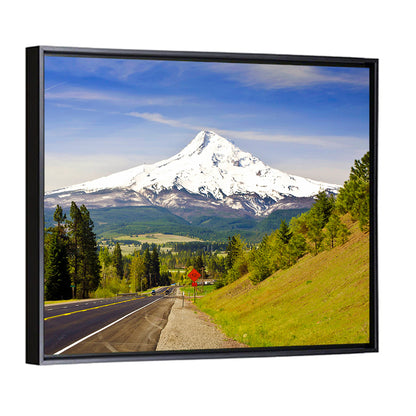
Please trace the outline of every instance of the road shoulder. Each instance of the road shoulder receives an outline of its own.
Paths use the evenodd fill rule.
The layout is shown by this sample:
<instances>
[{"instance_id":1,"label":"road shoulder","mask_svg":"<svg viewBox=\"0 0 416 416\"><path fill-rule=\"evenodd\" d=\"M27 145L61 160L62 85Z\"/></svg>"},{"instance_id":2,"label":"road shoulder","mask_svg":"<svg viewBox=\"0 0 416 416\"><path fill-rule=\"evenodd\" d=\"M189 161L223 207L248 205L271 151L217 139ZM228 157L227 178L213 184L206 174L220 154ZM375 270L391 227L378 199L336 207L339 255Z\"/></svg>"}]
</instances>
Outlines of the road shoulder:
<instances>
[{"instance_id":1,"label":"road shoulder","mask_svg":"<svg viewBox=\"0 0 416 416\"><path fill-rule=\"evenodd\" d=\"M161 351L196 350L234 348L245 348L247 346L225 336L211 320L209 316L197 309L191 302L177 298L173 305L166 325L162 331L159 340L156 350Z\"/></svg>"}]
</instances>

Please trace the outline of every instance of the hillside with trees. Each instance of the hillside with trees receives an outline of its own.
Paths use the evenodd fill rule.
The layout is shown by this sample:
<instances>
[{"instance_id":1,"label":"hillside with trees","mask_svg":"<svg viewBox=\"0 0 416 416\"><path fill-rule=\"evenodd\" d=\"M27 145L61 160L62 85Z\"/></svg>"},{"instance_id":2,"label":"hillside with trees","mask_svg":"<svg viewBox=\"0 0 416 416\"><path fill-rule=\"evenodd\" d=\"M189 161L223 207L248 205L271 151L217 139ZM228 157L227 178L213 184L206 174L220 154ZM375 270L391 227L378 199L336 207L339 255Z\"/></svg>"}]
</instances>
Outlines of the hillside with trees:
<instances>
[{"instance_id":1,"label":"hillside with trees","mask_svg":"<svg viewBox=\"0 0 416 416\"><path fill-rule=\"evenodd\" d=\"M321 253L342 246L350 240L351 231L347 223L347 217L357 223L361 231L368 232L369 222L369 155L367 154L360 160L355 161L349 179L341 189L337 198L320 191L311 209L287 220L279 216L271 216L265 220L268 228L279 218L280 225L268 234L263 232L259 243L245 240L241 234L230 235L227 242L199 241L176 243L166 243L162 245L143 243L134 246L134 250L130 253L122 252L120 243L116 241L98 248L93 222L87 208L83 204L80 208L72 201L68 220L59 204L53 215L53 225L45 230L45 300L93 297L109 297L122 293L142 291L174 282L181 284L189 283L185 271L191 267L196 267L205 277L216 281L216 289L229 285L246 275L253 285L259 284L277 271L289 269L305 256L317 256ZM110 210L112 216L120 212Z\"/></svg>"},{"instance_id":2,"label":"hillside with trees","mask_svg":"<svg viewBox=\"0 0 416 416\"><path fill-rule=\"evenodd\" d=\"M270 234L265 234L261 242L250 250L247 250L247 244L240 235L236 235L229 239L229 244L227 248L226 269L219 286L231 283L249 272L249 278L255 284L259 283L280 269L286 269L292 266L307 253L316 256L321 252L345 244L349 239L350 231L342 217L348 213L353 221L357 221L362 232L369 230L369 152L360 160L356 160L351 170L350 176L341 189L337 198L322 191L316 195L314 204L310 210L291 219L289 224L284 220L280 222L280 227Z\"/></svg>"},{"instance_id":3,"label":"hillside with trees","mask_svg":"<svg viewBox=\"0 0 416 416\"><path fill-rule=\"evenodd\" d=\"M280 269L259 283L253 284L248 274L196 301L197 306L211 317L227 336L252 347L319 345L359 343L369 343L369 234L360 230L357 222L352 221L351 216L347 214L341 218L350 233L349 239L345 244L337 246L330 250L325 250L315 255L308 253L294 265L286 269Z\"/></svg>"},{"instance_id":4,"label":"hillside with trees","mask_svg":"<svg viewBox=\"0 0 416 416\"><path fill-rule=\"evenodd\" d=\"M305 345L368 342L369 324L369 153L360 160L356 160L350 174L337 199L322 192L316 196L314 205L310 210L291 220L289 224L283 221L278 229L269 235L265 235L260 244L248 250L243 239L238 235L230 239L225 262L226 269L219 286L223 287L197 302L201 309L210 314L227 335L250 346Z\"/></svg>"}]
</instances>

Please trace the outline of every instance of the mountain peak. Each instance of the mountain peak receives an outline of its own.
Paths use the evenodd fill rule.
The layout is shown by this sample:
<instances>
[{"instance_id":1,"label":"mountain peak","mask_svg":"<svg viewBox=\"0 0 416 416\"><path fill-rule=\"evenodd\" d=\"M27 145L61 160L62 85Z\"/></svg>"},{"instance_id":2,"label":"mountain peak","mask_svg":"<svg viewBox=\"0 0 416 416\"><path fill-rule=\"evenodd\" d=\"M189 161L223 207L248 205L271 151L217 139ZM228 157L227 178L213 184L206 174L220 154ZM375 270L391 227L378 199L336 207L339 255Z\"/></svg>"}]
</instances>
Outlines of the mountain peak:
<instances>
[{"instance_id":1,"label":"mountain peak","mask_svg":"<svg viewBox=\"0 0 416 416\"><path fill-rule=\"evenodd\" d=\"M208 142L216 138L220 138L223 140L228 140L220 136L215 132L211 130L201 130L195 137L193 140L201 140L201 139Z\"/></svg>"},{"instance_id":2,"label":"mountain peak","mask_svg":"<svg viewBox=\"0 0 416 416\"><path fill-rule=\"evenodd\" d=\"M194 138L179 154L185 156L190 156L194 154L199 154L208 147L212 147L212 150L217 149L223 147L229 147L229 150L233 150L234 146L230 141L223 137L219 135L215 132L210 130L201 130Z\"/></svg>"},{"instance_id":3,"label":"mountain peak","mask_svg":"<svg viewBox=\"0 0 416 416\"><path fill-rule=\"evenodd\" d=\"M243 204L251 212L262 215L274 207L280 206L283 200L291 208L297 198L311 200L321 189L335 193L340 189L338 185L323 183L285 173L269 166L253 155L240 149L229 140L210 130L201 130L183 150L169 158L150 165L142 165L101 178L48 193L49 203L54 204L77 199L101 206L110 206L114 204L151 205L158 204L158 198L165 198L163 205L176 204L177 192L181 192L182 197L192 195L196 198L202 198L205 202L209 201L216 207L223 205L233 209L243 209Z\"/></svg>"}]
</instances>

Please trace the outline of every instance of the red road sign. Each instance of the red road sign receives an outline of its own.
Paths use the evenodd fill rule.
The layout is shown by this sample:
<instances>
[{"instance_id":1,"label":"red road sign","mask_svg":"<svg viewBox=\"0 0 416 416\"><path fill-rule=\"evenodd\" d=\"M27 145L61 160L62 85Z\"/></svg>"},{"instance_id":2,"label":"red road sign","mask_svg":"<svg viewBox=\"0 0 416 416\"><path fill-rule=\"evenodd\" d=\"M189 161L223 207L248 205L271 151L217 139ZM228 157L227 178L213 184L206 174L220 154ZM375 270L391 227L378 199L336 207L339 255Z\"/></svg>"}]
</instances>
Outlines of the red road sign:
<instances>
[{"instance_id":1,"label":"red road sign","mask_svg":"<svg viewBox=\"0 0 416 416\"><path fill-rule=\"evenodd\" d=\"M193 281L192 284L192 286L198 286L197 282L195 281Z\"/></svg>"},{"instance_id":2,"label":"red road sign","mask_svg":"<svg viewBox=\"0 0 416 416\"><path fill-rule=\"evenodd\" d=\"M188 272L188 277L195 282L197 280L201 277L201 274L194 268L189 274Z\"/></svg>"}]
</instances>

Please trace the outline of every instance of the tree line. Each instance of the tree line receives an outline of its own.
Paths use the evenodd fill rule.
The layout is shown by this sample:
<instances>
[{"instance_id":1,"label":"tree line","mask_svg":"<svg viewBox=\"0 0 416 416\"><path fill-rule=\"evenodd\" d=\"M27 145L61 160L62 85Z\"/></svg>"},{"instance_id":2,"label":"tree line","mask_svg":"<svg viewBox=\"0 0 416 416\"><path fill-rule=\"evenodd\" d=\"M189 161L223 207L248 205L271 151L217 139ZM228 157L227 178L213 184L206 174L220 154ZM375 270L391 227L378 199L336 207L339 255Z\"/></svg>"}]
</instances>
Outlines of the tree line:
<instances>
[{"instance_id":1,"label":"tree line","mask_svg":"<svg viewBox=\"0 0 416 416\"><path fill-rule=\"evenodd\" d=\"M183 273L177 272L173 275L169 270L196 267L200 272L204 270L205 277L216 279L218 287L228 284L248 273L251 280L255 284L260 282L278 270L287 268L293 265L308 252L316 256L320 251L331 249L346 242L350 233L342 218L344 214L349 213L352 219L358 222L362 231L369 231L370 156L367 152L361 159L354 162L349 178L344 184L336 198L321 191L316 195L314 204L309 211L292 218L289 222L282 220L279 228L269 234L265 234L260 243L255 246L246 242L239 234L228 238L228 243L205 243L201 242L179 243L170 243L171 250L162 250L160 246L144 244L131 255L122 255L118 241L111 252L108 247L102 247L98 250L92 222L87 209L83 204L79 209L72 201L68 220L58 204L54 216L55 226L47 229L45 233L45 299L68 299L72 297L83 298L90 296L103 297L112 296L118 293L134 292L169 284L173 281L184 283L189 280Z\"/></svg>"},{"instance_id":2,"label":"tree line","mask_svg":"<svg viewBox=\"0 0 416 416\"><path fill-rule=\"evenodd\" d=\"M44 286L45 300L55 300L75 298L87 298L98 286L100 279L100 267L97 249L96 237L93 231L93 223L90 217L88 209L83 205L79 207L72 201L68 219L58 204L53 217L56 226L47 228L44 237Z\"/></svg>"},{"instance_id":3,"label":"tree line","mask_svg":"<svg viewBox=\"0 0 416 416\"><path fill-rule=\"evenodd\" d=\"M161 266L160 259L160 249L155 245L143 245L143 250L137 250L131 255L122 255L121 248L117 241L112 252L106 247L101 247L99 253L99 259L101 267L101 281L99 287L95 293L95 297L104 297L113 296L118 293L125 293L143 291L153 287L169 285L171 275L166 267Z\"/></svg>"},{"instance_id":4,"label":"tree line","mask_svg":"<svg viewBox=\"0 0 416 416\"><path fill-rule=\"evenodd\" d=\"M361 159L354 162L349 178L341 188L337 198L322 191L317 194L313 205L310 210L291 219L289 223L285 220L280 221L280 227L269 234L265 234L259 244L254 246L243 239L240 234L228 238L228 243L214 248L225 250L224 254L217 251L208 250L205 243L177 243L172 246L174 250L161 252L161 259L162 267L173 269L196 267L199 272L203 269L206 278L212 278L217 280L217 287L221 287L234 281L247 273L254 284L259 283L279 269L285 269L292 266L303 256L307 253L315 255L324 250L328 250L347 242L350 233L347 226L343 221L343 215L349 213L353 221L358 221L362 231L368 231L369 225L369 199L370 159L368 152ZM172 277L174 281L181 283L190 283L185 274L177 272Z\"/></svg>"},{"instance_id":5,"label":"tree line","mask_svg":"<svg viewBox=\"0 0 416 416\"><path fill-rule=\"evenodd\" d=\"M74 298L103 297L113 296L119 293L133 292L158 286L170 284L170 272L160 265L159 251L155 245L151 251L148 245L143 247L143 252L137 251L131 256L123 256L118 241L111 253L107 247L102 247L98 250L96 236L93 230L94 226L87 208L83 205L79 207L72 201L68 219L61 206L57 205L53 217L56 226L47 228L44 235L44 290L45 300L61 300Z\"/></svg>"},{"instance_id":6,"label":"tree line","mask_svg":"<svg viewBox=\"0 0 416 416\"><path fill-rule=\"evenodd\" d=\"M229 238L225 261L225 270L218 282L219 287L230 283L249 272L249 278L255 284L260 282L278 270L287 268L293 265L304 255L308 252L316 256L320 251L331 249L346 242L350 233L346 225L341 219L344 214L349 213L353 221L358 221L362 231L368 231L370 216L369 211L370 197L370 156L368 151L360 160L355 160L348 179L340 190L337 198L322 191L316 195L314 204L309 211L291 219L289 225L285 220L281 221L280 227L269 235L265 235L259 245L249 250L245 241L238 235Z\"/></svg>"}]
</instances>

